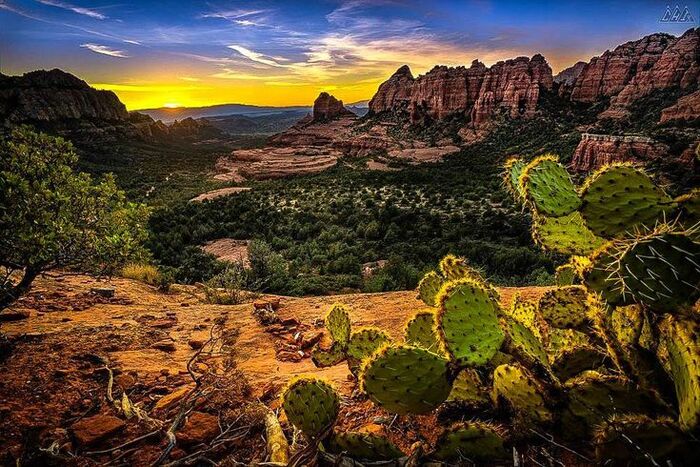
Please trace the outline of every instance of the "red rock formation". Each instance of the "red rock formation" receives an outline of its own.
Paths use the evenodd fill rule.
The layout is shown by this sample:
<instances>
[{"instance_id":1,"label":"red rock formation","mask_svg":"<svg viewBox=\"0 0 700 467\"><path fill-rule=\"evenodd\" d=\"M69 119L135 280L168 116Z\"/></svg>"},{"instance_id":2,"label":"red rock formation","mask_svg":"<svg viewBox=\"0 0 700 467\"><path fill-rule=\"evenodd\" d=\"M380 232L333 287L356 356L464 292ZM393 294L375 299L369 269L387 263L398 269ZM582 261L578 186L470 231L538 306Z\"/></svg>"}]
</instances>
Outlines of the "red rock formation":
<instances>
[{"instance_id":1,"label":"red rock formation","mask_svg":"<svg viewBox=\"0 0 700 467\"><path fill-rule=\"evenodd\" d=\"M490 69L475 59L470 68L437 66L425 75L413 79L409 67L403 66L388 80L380 85L379 89L369 104L371 113L408 111L413 122L425 116L437 119L442 119L456 113L462 113L469 116L474 126L482 126L488 123L494 112L500 108L504 108L513 116L531 116L536 109L540 87L552 89L552 76L550 67L541 55L536 55L531 58L522 57L495 64Z\"/></svg>"},{"instance_id":2,"label":"red rock formation","mask_svg":"<svg viewBox=\"0 0 700 467\"><path fill-rule=\"evenodd\" d=\"M313 109L313 121L327 121L346 116L355 116L355 114L345 108L342 101L337 99L326 92L321 92L314 102Z\"/></svg>"},{"instance_id":3,"label":"red rock formation","mask_svg":"<svg viewBox=\"0 0 700 467\"><path fill-rule=\"evenodd\" d=\"M599 57L595 57L583 67L573 84L564 83L560 88L560 95L567 96L575 102L593 103L605 98L611 98L611 106L600 117L619 118L627 116L627 107L639 98L649 95L655 90L675 87L686 89L697 85L700 72L700 29L690 29L679 38L666 34L653 34L636 41L628 42L617 47L612 51L607 51Z\"/></svg>"},{"instance_id":4,"label":"red rock formation","mask_svg":"<svg viewBox=\"0 0 700 467\"><path fill-rule=\"evenodd\" d=\"M692 121L700 119L700 90L682 97L673 105L663 109L661 114L660 123L664 123L676 121Z\"/></svg>"},{"instance_id":5,"label":"red rock formation","mask_svg":"<svg viewBox=\"0 0 700 467\"><path fill-rule=\"evenodd\" d=\"M586 67L587 63L582 61L580 61L572 66L563 70L555 76L552 81L560 86L560 95L566 89L574 84L585 67Z\"/></svg>"},{"instance_id":6,"label":"red rock formation","mask_svg":"<svg viewBox=\"0 0 700 467\"><path fill-rule=\"evenodd\" d=\"M666 157L669 150L668 146L657 142L650 138L634 136L620 136L589 134L583 134L581 140L574 153L571 164L572 171L590 171L613 162L638 162L642 163Z\"/></svg>"}]
</instances>

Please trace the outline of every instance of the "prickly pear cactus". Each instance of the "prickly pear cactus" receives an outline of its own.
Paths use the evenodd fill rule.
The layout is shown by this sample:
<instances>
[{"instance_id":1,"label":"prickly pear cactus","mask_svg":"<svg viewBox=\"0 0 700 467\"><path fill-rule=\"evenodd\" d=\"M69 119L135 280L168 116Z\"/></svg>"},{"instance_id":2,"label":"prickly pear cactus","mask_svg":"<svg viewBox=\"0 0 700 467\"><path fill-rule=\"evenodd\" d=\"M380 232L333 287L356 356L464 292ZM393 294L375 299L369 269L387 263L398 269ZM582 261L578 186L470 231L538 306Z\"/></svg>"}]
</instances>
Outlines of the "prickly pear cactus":
<instances>
[{"instance_id":1,"label":"prickly pear cactus","mask_svg":"<svg viewBox=\"0 0 700 467\"><path fill-rule=\"evenodd\" d=\"M556 268L555 275L555 281L557 286L562 286L573 285L575 281L576 277L576 271L573 265L569 264L565 264Z\"/></svg>"},{"instance_id":2,"label":"prickly pear cactus","mask_svg":"<svg viewBox=\"0 0 700 467\"><path fill-rule=\"evenodd\" d=\"M546 325L539 312L536 302L525 300L518 292L514 296L511 306L505 309L504 311L506 315L527 327L538 339L543 340L543 331Z\"/></svg>"},{"instance_id":3,"label":"prickly pear cactus","mask_svg":"<svg viewBox=\"0 0 700 467\"><path fill-rule=\"evenodd\" d=\"M484 389L484 385L477 371L471 368L465 368L459 372L454 382L449 396L447 401L453 401L465 403L471 405L481 405L487 403L489 400L488 396Z\"/></svg>"},{"instance_id":4,"label":"prickly pear cactus","mask_svg":"<svg viewBox=\"0 0 700 467\"><path fill-rule=\"evenodd\" d=\"M373 327L365 327L353 332L350 339L346 352L349 367L354 374L359 368L362 361L373 354L377 350L390 342L390 338L387 333L380 329Z\"/></svg>"},{"instance_id":5,"label":"prickly pear cactus","mask_svg":"<svg viewBox=\"0 0 700 467\"><path fill-rule=\"evenodd\" d=\"M434 271L430 271L422 278L418 285L418 293L421 300L428 306L435 306L437 295L444 282L444 279Z\"/></svg>"},{"instance_id":6,"label":"prickly pear cactus","mask_svg":"<svg viewBox=\"0 0 700 467\"><path fill-rule=\"evenodd\" d=\"M480 273L475 269L467 264L467 260L450 254L444 257L438 265L443 277L447 280L453 280L465 278L481 281L483 282L484 280Z\"/></svg>"},{"instance_id":7,"label":"prickly pear cactus","mask_svg":"<svg viewBox=\"0 0 700 467\"><path fill-rule=\"evenodd\" d=\"M438 300L440 306L436 318L437 328L440 338L442 347L452 359L459 364L473 366L482 365L489 361L499 349L505 336L499 325L498 315L500 311L498 303L492 296L487 288L475 281L468 279L460 279L446 284L441 291Z\"/></svg>"},{"instance_id":8,"label":"prickly pear cactus","mask_svg":"<svg viewBox=\"0 0 700 467\"><path fill-rule=\"evenodd\" d=\"M509 459L511 455L505 444L505 431L502 427L484 422L474 421L454 425L444 431L438 439L433 457L442 461L455 461L468 459L472 461L486 461L490 462Z\"/></svg>"},{"instance_id":9,"label":"prickly pear cactus","mask_svg":"<svg viewBox=\"0 0 700 467\"><path fill-rule=\"evenodd\" d=\"M346 357L345 352L339 342L334 342L330 348L326 349L316 346L311 353L312 360L316 367L323 368L333 366L343 361Z\"/></svg>"},{"instance_id":10,"label":"prickly pear cactus","mask_svg":"<svg viewBox=\"0 0 700 467\"><path fill-rule=\"evenodd\" d=\"M690 460L687 456L692 455L689 451L689 441L670 418L663 417L656 419L643 415L625 415L612 419L601 424L594 433L594 441L596 457L600 465L632 465L653 464L658 465L679 463L683 464Z\"/></svg>"},{"instance_id":11,"label":"prickly pear cactus","mask_svg":"<svg viewBox=\"0 0 700 467\"><path fill-rule=\"evenodd\" d=\"M494 369L492 397L496 404L505 399L515 412L528 419L540 422L551 421L553 417L552 413L546 406L543 386L521 366L505 364Z\"/></svg>"},{"instance_id":12,"label":"prickly pear cactus","mask_svg":"<svg viewBox=\"0 0 700 467\"><path fill-rule=\"evenodd\" d=\"M547 351L550 356L550 361L553 361L553 357L557 354L570 348L590 346L591 344L591 340L589 336L582 332L571 329L566 329L550 328L548 332Z\"/></svg>"},{"instance_id":13,"label":"prickly pear cactus","mask_svg":"<svg viewBox=\"0 0 700 467\"><path fill-rule=\"evenodd\" d=\"M603 244L604 240L594 235L586 226L581 215L577 210L569 214L559 217L550 217L538 215L534 216L532 227L532 235L534 242L546 250L569 255L588 255Z\"/></svg>"},{"instance_id":14,"label":"prickly pear cactus","mask_svg":"<svg viewBox=\"0 0 700 467\"><path fill-rule=\"evenodd\" d=\"M399 414L420 414L429 412L446 400L450 393L451 385L448 379L448 363L446 359L424 349L405 345L392 345L384 348L374 354L363 365L359 378L362 389L372 401L391 412Z\"/></svg>"},{"instance_id":15,"label":"prickly pear cactus","mask_svg":"<svg viewBox=\"0 0 700 467\"><path fill-rule=\"evenodd\" d=\"M579 273L583 280L583 284L591 291L601 295L602 299L610 305L621 305L628 304L631 299L625 300L622 295L620 289L614 280L609 279L614 269L616 251L614 243L608 243L595 251L590 257L588 261L583 260L579 260Z\"/></svg>"},{"instance_id":16,"label":"prickly pear cactus","mask_svg":"<svg viewBox=\"0 0 700 467\"><path fill-rule=\"evenodd\" d=\"M638 305L627 305L629 306L617 307L612 310L609 321L611 325L611 329L616 340L624 347L631 347L637 345L640 339L645 322L645 317L642 308Z\"/></svg>"},{"instance_id":17,"label":"prickly pear cactus","mask_svg":"<svg viewBox=\"0 0 700 467\"><path fill-rule=\"evenodd\" d=\"M334 341L339 343L342 349L347 348L350 336L351 325L348 308L344 305L340 304L333 304L325 318L325 325Z\"/></svg>"},{"instance_id":18,"label":"prickly pear cactus","mask_svg":"<svg viewBox=\"0 0 700 467\"><path fill-rule=\"evenodd\" d=\"M520 361L528 365L534 365L549 370L549 360L545 349L541 341L527 327L515 320L505 318L501 320L501 325L504 331L506 337L505 342L505 348L509 354L515 356Z\"/></svg>"},{"instance_id":19,"label":"prickly pear cactus","mask_svg":"<svg viewBox=\"0 0 700 467\"><path fill-rule=\"evenodd\" d=\"M642 171L629 165L621 164L614 164L602 168L587 179L582 189L582 200L581 213L587 225L595 235L605 238L617 238L640 227L653 228L657 222L663 222L665 214L670 214L674 207L671 198L653 183L651 179Z\"/></svg>"},{"instance_id":20,"label":"prickly pear cactus","mask_svg":"<svg viewBox=\"0 0 700 467\"><path fill-rule=\"evenodd\" d=\"M525 167L519 181L526 198L532 205L538 213L546 216L557 217L565 216L572 213L581 205L581 201L566 169L558 161L558 157L551 155L545 155L535 159Z\"/></svg>"},{"instance_id":21,"label":"prickly pear cactus","mask_svg":"<svg viewBox=\"0 0 700 467\"><path fill-rule=\"evenodd\" d=\"M404 330L404 337L407 344L424 348L433 352L439 352L439 345L438 336L435 327L435 312L428 310L424 310L416 313L407 323Z\"/></svg>"},{"instance_id":22,"label":"prickly pear cactus","mask_svg":"<svg viewBox=\"0 0 700 467\"><path fill-rule=\"evenodd\" d=\"M516 158L509 158L504 165L504 172L503 176L505 185L508 190L516 201L521 202L525 200L525 193L519 182L521 176L527 164L522 159Z\"/></svg>"},{"instance_id":23,"label":"prickly pear cactus","mask_svg":"<svg viewBox=\"0 0 700 467\"><path fill-rule=\"evenodd\" d=\"M589 319L589 309L586 290L580 286L567 286L554 289L548 291L540 297L539 308L540 312L544 320L552 327L563 329L580 327L586 323Z\"/></svg>"},{"instance_id":24,"label":"prickly pear cactus","mask_svg":"<svg viewBox=\"0 0 700 467\"><path fill-rule=\"evenodd\" d=\"M700 188L695 188L690 192L680 196L675 201L680 209L680 221L686 229L692 229L700 224ZM696 241L700 241L697 231L693 237Z\"/></svg>"},{"instance_id":25,"label":"prickly pear cactus","mask_svg":"<svg viewBox=\"0 0 700 467\"><path fill-rule=\"evenodd\" d=\"M682 320L668 316L660 326L661 338L668 356L668 365L675 387L680 412L679 421L681 428L685 431L696 431L700 425L700 325L690 320Z\"/></svg>"},{"instance_id":26,"label":"prickly pear cactus","mask_svg":"<svg viewBox=\"0 0 700 467\"><path fill-rule=\"evenodd\" d=\"M282 397L282 405L289 421L296 427L310 440L319 440L335 422L339 409L339 398L335 390L329 383L314 377L300 377L291 381L286 388Z\"/></svg>"},{"instance_id":27,"label":"prickly pear cactus","mask_svg":"<svg viewBox=\"0 0 700 467\"><path fill-rule=\"evenodd\" d=\"M374 461L383 461L395 459L405 456L405 454L389 440L383 436L371 433L353 432L336 432L330 439L327 446L327 450L332 453L337 454L343 453L355 459Z\"/></svg>"},{"instance_id":28,"label":"prickly pear cactus","mask_svg":"<svg viewBox=\"0 0 700 467\"><path fill-rule=\"evenodd\" d=\"M567 392L567 410L569 414L574 416L571 428L576 429L575 424L585 423L587 427L592 428L612 415L653 412L661 409L657 397L653 394L640 388L636 387L623 377L602 374L595 371L586 371L566 382L564 386Z\"/></svg>"},{"instance_id":29,"label":"prickly pear cactus","mask_svg":"<svg viewBox=\"0 0 700 467\"><path fill-rule=\"evenodd\" d=\"M636 303L640 303L656 311L673 313L682 308L686 308L694 303L700 296L700 244L693 241L685 233L665 232L663 228L659 233L654 232L638 239L622 247L618 260L613 266L612 276L623 296L631 295Z\"/></svg>"},{"instance_id":30,"label":"prickly pear cactus","mask_svg":"<svg viewBox=\"0 0 700 467\"><path fill-rule=\"evenodd\" d=\"M607 357L607 355L599 349L590 345L576 345L578 346L566 347L563 348L553 356L553 362L552 366L554 373L560 380L565 381L587 370L593 370L597 369L603 365Z\"/></svg>"}]
</instances>

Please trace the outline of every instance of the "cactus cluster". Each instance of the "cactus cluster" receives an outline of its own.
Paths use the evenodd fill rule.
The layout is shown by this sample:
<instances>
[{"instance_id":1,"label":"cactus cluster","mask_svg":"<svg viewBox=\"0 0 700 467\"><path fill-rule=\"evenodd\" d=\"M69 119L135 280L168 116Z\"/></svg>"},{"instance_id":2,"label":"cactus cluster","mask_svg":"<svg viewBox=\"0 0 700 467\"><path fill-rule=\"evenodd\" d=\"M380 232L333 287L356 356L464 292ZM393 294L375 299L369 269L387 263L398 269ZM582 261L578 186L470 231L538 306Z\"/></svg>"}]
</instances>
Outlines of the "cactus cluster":
<instances>
[{"instance_id":1,"label":"cactus cluster","mask_svg":"<svg viewBox=\"0 0 700 467\"><path fill-rule=\"evenodd\" d=\"M347 311L330 313L325 322L334 341L327 350L316 349L315 363L353 361L361 391L386 411L402 415L429 413L447 401L467 411L462 417L453 418L436 442L422 454L422 460L498 462L510 458L510 448L533 441L537 426L565 442L575 441L601 463L683 463L698 457L697 437L700 432L700 322L697 301L700 297L700 262L698 190L672 200L645 172L624 163L602 167L578 188L555 156L547 155L528 163L517 159L507 161L504 180L514 198L532 211L534 240L546 249L572 256L557 271L557 285L532 301L516 295L510 304L502 303L495 289L462 258L450 255L423 278L418 287L418 297L430 308L418 310L405 326L405 342L392 342L377 330L351 331ZM384 439L355 433L335 434L328 438L328 446L367 459L384 460L400 455ZM314 435L331 416L319 417L319 403L311 403L313 423L294 414L299 402L290 406L292 423Z\"/></svg>"}]
</instances>

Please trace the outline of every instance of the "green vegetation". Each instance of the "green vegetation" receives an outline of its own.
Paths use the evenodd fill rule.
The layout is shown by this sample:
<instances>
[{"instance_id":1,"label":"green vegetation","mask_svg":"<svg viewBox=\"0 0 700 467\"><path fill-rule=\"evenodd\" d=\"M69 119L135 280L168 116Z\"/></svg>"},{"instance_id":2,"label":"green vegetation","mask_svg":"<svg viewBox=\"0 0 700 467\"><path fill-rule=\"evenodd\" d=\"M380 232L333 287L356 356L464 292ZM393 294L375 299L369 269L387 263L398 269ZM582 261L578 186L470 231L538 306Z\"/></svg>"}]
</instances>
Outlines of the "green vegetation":
<instances>
[{"instance_id":1,"label":"green vegetation","mask_svg":"<svg viewBox=\"0 0 700 467\"><path fill-rule=\"evenodd\" d=\"M363 359L358 376L359 387L373 403L397 415L426 414L441 408L448 399L453 410L443 410L437 420L446 426L434 445L425 443L413 452L418 464L443 459L459 460L469 453L469 459L494 462L527 452L548 432L553 446L575 453L588 463L629 465L697 462L697 435L700 431L700 352L697 301L700 296L700 248L693 216L672 203L657 211L649 226L640 225L630 213L637 212L638 189L655 193L655 197L666 196L662 189L642 182L645 173L625 165L613 165L600 171L616 182L605 183L605 189L591 189L601 174L593 174L581 190L571 186L563 199L557 189L519 199L536 214L545 205L549 215L568 216L576 208L585 222L601 223L601 207L615 206L609 218L617 228L596 229L606 243L588 257L573 256L569 265L573 278L563 281L586 285L565 285L552 289L533 302L516 296L510 309L503 309L495 290L461 258L449 256L440 261L439 273L432 270L421 283L419 294L429 309L420 311L408 322L404 340L383 345ZM331 444L345 433L330 430L338 416L329 417L324 434L314 438L315 446ZM335 304L325 325L349 327L347 309ZM606 278L592 282L585 280L601 258L605 263ZM373 460L374 450L346 452L352 458ZM548 171L554 164L559 186L563 169L554 158L547 158ZM570 193L586 195L592 191L600 195L595 199L571 201ZM541 178L520 176L518 184L541 184ZM618 295L599 295L600 289L613 285ZM513 194L532 192L536 185L511 189ZM617 306L620 296L630 305ZM393 458L403 457L401 452L393 452ZM290 420L303 431L303 424ZM632 188L626 181L635 180Z\"/></svg>"},{"instance_id":2,"label":"green vegetation","mask_svg":"<svg viewBox=\"0 0 700 467\"><path fill-rule=\"evenodd\" d=\"M542 253L532 246L529 215L512 202L502 183L499 167L508 155L516 153L530 155L557 150L571 156L578 137L560 136L563 127L550 118L526 121L505 121L488 139L464 149L458 154L441 163L407 167L397 172L360 171L344 165L314 176L255 183L251 191L202 203L181 203L157 210L151 218L149 246L160 265L173 268L177 281L202 281L216 272L216 264L199 250L198 246L209 240L226 237L261 240L283 259L285 267L264 285L262 290L293 295L320 294L348 289L374 291L400 290L415 287L423 272L448 252L464 256L497 283L514 285L552 282L558 257ZM362 277L361 264L388 259L388 266L368 278Z\"/></svg>"},{"instance_id":3,"label":"green vegetation","mask_svg":"<svg viewBox=\"0 0 700 467\"><path fill-rule=\"evenodd\" d=\"M127 262L144 258L146 253L142 246L147 234L145 229L148 212L145 206L127 202L124 193L118 189L112 176L108 175L96 182L87 174L73 171L77 159L72 144L61 139L35 133L25 127L13 131L10 137L0 142L0 264L5 272L0 280L0 308L12 302L28 290L34 279L42 272L55 268L74 268L102 275L117 272Z\"/></svg>"}]
</instances>

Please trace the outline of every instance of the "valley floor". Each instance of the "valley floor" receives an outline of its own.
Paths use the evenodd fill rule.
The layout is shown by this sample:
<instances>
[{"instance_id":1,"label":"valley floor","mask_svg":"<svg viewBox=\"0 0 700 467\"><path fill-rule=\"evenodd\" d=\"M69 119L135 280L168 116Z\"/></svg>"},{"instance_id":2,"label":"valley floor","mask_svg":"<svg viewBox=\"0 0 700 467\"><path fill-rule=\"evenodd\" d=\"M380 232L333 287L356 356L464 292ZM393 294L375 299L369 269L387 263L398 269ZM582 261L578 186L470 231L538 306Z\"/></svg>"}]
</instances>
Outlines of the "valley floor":
<instances>
[{"instance_id":1,"label":"valley floor","mask_svg":"<svg viewBox=\"0 0 700 467\"><path fill-rule=\"evenodd\" d=\"M278 392L296 374L313 373L331 380L345 396L344 410L353 415L342 417L346 424L391 432L406 449L417 436L416 427L382 426L381 419L392 419L353 393L355 385L345 364L317 370L309 357L309 351L318 338L324 339L322 319L331 303L340 302L350 305L353 326L379 326L398 339L409 316L422 306L413 291L300 298L262 296L257 305L279 302L278 323L264 325L253 315L253 303L230 306L204 304L196 286L174 286L175 291L165 295L146 285L126 279L113 279L109 285L117 290L113 298L104 298L90 292L91 288L107 285L85 276L70 275L40 279L30 294L2 315L13 314L17 320L3 322L0 328L15 346L10 356L0 363L0 463L21 457L38 456L38 447L47 448L56 440L63 455L116 446L148 431L147 426L170 420L183 393L194 386L188 370L188 361L195 374L206 373L208 364L217 373L226 372L225 398L197 401L197 410L218 414L220 427L235 426L250 401L259 400L276 410ZM109 374L105 368L114 371L113 392L118 403L122 392L149 415L144 421L133 418L114 432L87 444L75 438L81 422L98 414L123 417L107 400ZM110 460L119 455L138 465L153 460L165 443L154 437L153 443L134 451L122 449L103 455L91 455L93 459ZM243 460L262 459L264 449L259 434L252 430L242 448L236 450ZM223 335L231 336L231 347L212 350L206 341L223 317L225 321ZM531 297L541 294L545 287L499 289L504 303L509 303L516 291ZM195 448L183 441L172 456L184 456ZM424 425L421 437L435 425L431 417L418 417ZM223 355L234 360L224 367L213 361ZM184 441L188 431L198 430L185 424Z\"/></svg>"}]
</instances>

